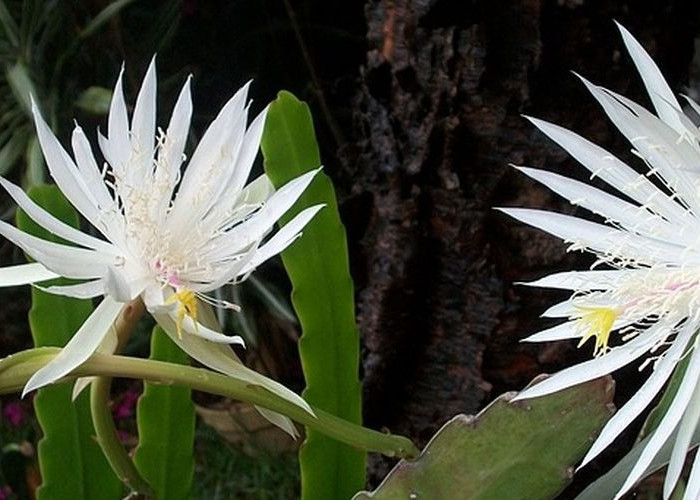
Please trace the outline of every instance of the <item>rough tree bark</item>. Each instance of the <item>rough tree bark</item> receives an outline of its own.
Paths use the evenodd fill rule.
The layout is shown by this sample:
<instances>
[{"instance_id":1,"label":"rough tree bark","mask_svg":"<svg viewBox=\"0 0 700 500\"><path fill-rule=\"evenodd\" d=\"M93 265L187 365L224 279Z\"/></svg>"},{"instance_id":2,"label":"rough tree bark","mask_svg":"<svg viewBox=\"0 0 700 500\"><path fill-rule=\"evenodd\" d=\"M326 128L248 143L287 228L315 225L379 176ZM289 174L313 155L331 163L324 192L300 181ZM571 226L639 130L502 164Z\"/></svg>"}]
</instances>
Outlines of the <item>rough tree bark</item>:
<instances>
[{"instance_id":1,"label":"rough tree bark","mask_svg":"<svg viewBox=\"0 0 700 500\"><path fill-rule=\"evenodd\" d=\"M386 427L424 441L446 420L457 412L474 413L500 392L522 388L531 378L590 355L588 348L578 352L570 343L531 346L518 344L519 339L547 325L536 318L558 295L519 288L512 283L589 262L585 257L566 253L564 244L495 213L491 208L500 205L554 208L570 214L576 210L510 169L509 163L534 165L581 178L582 170L522 118L521 113L532 114L569 127L618 153L629 150L569 71L573 69L640 102L647 103L612 21L625 23L659 62L674 89L687 79L697 33L697 6L678 1L643 8L635 2L540 1L372 0L366 2L368 52L355 102L355 139L340 150L348 225L360 240L355 267L359 297L359 320L364 342L365 423ZM379 458L373 464L373 479L383 476L389 463ZM623 379L622 398L628 382Z\"/></svg>"}]
</instances>

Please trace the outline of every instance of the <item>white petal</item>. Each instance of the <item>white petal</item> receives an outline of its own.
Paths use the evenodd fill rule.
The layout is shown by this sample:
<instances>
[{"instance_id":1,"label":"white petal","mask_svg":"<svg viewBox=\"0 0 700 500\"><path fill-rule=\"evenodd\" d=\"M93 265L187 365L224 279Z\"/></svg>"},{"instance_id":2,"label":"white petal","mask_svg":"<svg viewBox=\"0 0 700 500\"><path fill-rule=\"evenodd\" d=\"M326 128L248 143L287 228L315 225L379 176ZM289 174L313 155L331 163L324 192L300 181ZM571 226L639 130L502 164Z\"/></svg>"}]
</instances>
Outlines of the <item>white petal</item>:
<instances>
[{"instance_id":1,"label":"white petal","mask_svg":"<svg viewBox=\"0 0 700 500\"><path fill-rule=\"evenodd\" d=\"M0 234L19 247L50 270L68 278L83 279L91 279L101 277L107 265L115 263L115 256L107 255L91 250L63 245L43 240L27 234L0 220Z\"/></svg>"},{"instance_id":2,"label":"white petal","mask_svg":"<svg viewBox=\"0 0 700 500\"><path fill-rule=\"evenodd\" d=\"M79 171L84 180L88 191L93 194L99 206L103 210L109 210L113 208L115 203L105 184L100 170L95 159L89 142L81 127L76 126L73 131L71 142L76 163Z\"/></svg>"},{"instance_id":3,"label":"white petal","mask_svg":"<svg viewBox=\"0 0 700 500\"><path fill-rule=\"evenodd\" d=\"M581 76L577 75L599 103L610 119L651 166L653 171L671 188L686 205L698 208L700 203L694 184L680 166L691 165L697 160L697 154L686 141L678 141L679 135L667 125L645 109L625 97L591 83Z\"/></svg>"},{"instance_id":4,"label":"white petal","mask_svg":"<svg viewBox=\"0 0 700 500\"><path fill-rule=\"evenodd\" d=\"M22 396L31 391L55 382L75 369L92 355L109 331L124 305L117 302L106 296L57 356L50 362L39 370L29 379L23 391Z\"/></svg>"},{"instance_id":5,"label":"white petal","mask_svg":"<svg viewBox=\"0 0 700 500\"><path fill-rule=\"evenodd\" d=\"M520 171L541 183L568 200L573 204L581 206L602 217L620 224L627 230L656 238L676 238L679 230L670 224L658 215L652 213L644 207L639 207L584 183L547 171L526 167L515 167Z\"/></svg>"},{"instance_id":6,"label":"white petal","mask_svg":"<svg viewBox=\"0 0 700 500\"><path fill-rule=\"evenodd\" d=\"M570 290L575 291L589 291L598 290L602 291L611 289L619 285L621 280L631 275L635 270L604 270L582 271L569 271L552 274L530 282L520 282L516 284L534 287L539 287Z\"/></svg>"},{"instance_id":7,"label":"white petal","mask_svg":"<svg viewBox=\"0 0 700 500\"><path fill-rule=\"evenodd\" d=\"M693 349L692 354L685 373L674 398L658 426L653 432L636 463L616 497L619 498L635 484L641 478L656 455L678 424L687 408L690 399L696 388L700 374L700 349ZM687 450L683 450L684 457Z\"/></svg>"},{"instance_id":8,"label":"white petal","mask_svg":"<svg viewBox=\"0 0 700 500\"><path fill-rule=\"evenodd\" d=\"M311 220L325 205L315 205L302 211L286 224L267 242L259 248L249 263L243 268L242 273L246 274L252 271L266 260L280 253L293 243L297 238L301 236L301 231Z\"/></svg>"},{"instance_id":9,"label":"white petal","mask_svg":"<svg viewBox=\"0 0 700 500\"><path fill-rule=\"evenodd\" d=\"M664 385L680 360L694 331L686 328L681 330L669 349L654 366L652 373L642 386L608 421L598 437L582 461L578 468L583 467L601 453L623 430L627 428L652 401Z\"/></svg>"},{"instance_id":10,"label":"white petal","mask_svg":"<svg viewBox=\"0 0 700 500\"><path fill-rule=\"evenodd\" d=\"M639 73L651 100L660 118L670 126L680 133L683 133L684 128L679 122L675 110L680 110L680 106L673 93L669 87L655 63L646 51L630 33L620 24L616 22L616 24L621 33L625 45Z\"/></svg>"},{"instance_id":11,"label":"white petal","mask_svg":"<svg viewBox=\"0 0 700 500\"><path fill-rule=\"evenodd\" d=\"M212 330L201 324L196 322L189 316L185 316L182 323L182 326L186 333L185 334L195 335L212 342L224 344L235 344L245 346L244 340L239 336L229 336ZM176 314L171 311L170 316L172 321L176 322Z\"/></svg>"},{"instance_id":12,"label":"white petal","mask_svg":"<svg viewBox=\"0 0 700 500\"><path fill-rule=\"evenodd\" d=\"M114 328L109 328L107 333L95 351L101 354L114 354L118 348L119 340L116 329ZM81 377L76 379L72 391L71 400L74 401L79 395L96 377Z\"/></svg>"},{"instance_id":13,"label":"white petal","mask_svg":"<svg viewBox=\"0 0 700 500\"><path fill-rule=\"evenodd\" d=\"M178 177L180 166L183 162L193 107L190 87L191 77L188 77L181 91L173 111L166 133L165 141L160 150L155 176L156 188L164 190L164 194L160 198L154 216L161 225L173 194Z\"/></svg>"},{"instance_id":14,"label":"white petal","mask_svg":"<svg viewBox=\"0 0 700 500\"><path fill-rule=\"evenodd\" d=\"M649 264L656 263L666 263L677 264L682 255L686 262L700 263L700 257L689 252L683 253L685 248L669 242L636 235L582 219L557 213L540 210L520 208L496 208L516 219L556 236L565 241L574 243L578 247L589 249L595 252L633 259Z\"/></svg>"},{"instance_id":15,"label":"white petal","mask_svg":"<svg viewBox=\"0 0 700 500\"><path fill-rule=\"evenodd\" d=\"M267 420L284 431L296 440L299 436L299 434L296 428L292 422L288 417L259 406L255 406L258 412Z\"/></svg>"},{"instance_id":16,"label":"white petal","mask_svg":"<svg viewBox=\"0 0 700 500\"><path fill-rule=\"evenodd\" d=\"M690 476L685 486L685 490L683 500L697 500L700 496L700 453L696 453L692 466Z\"/></svg>"},{"instance_id":17,"label":"white petal","mask_svg":"<svg viewBox=\"0 0 700 500\"><path fill-rule=\"evenodd\" d=\"M127 110L123 93L122 84L124 68L122 67L113 92L108 118L108 141L104 143L110 151L108 153L103 146L104 153L118 177L124 178L125 171L129 160L131 146L130 142Z\"/></svg>"},{"instance_id":18,"label":"white petal","mask_svg":"<svg viewBox=\"0 0 700 500\"><path fill-rule=\"evenodd\" d=\"M574 338L578 338L582 336L581 332L581 328L577 327L577 321L568 321L566 322L544 330L529 336L521 340L521 342L539 342L564 340Z\"/></svg>"},{"instance_id":19,"label":"white petal","mask_svg":"<svg viewBox=\"0 0 700 500\"><path fill-rule=\"evenodd\" d=\"M266 116L269 106L268 106L252 121L243 139L243 143L237 157L235 166L233 170L233 174L226 189L221 193L227 197L237 195L241 190L245 182L249 176L260 146L260 142L264 128Z\"/></svg>"},{"instance_id":20,"label":"white petal","mask_svg":"<svg viewBox=\"0 0 700 500\"><path fill-rule=\"evenodd\" d=\"M156 119L156 86L155 56L153 57L149 65L135 104L131 128L131 150L133 155L128 174L134 173L137 175L132 178L135 184L149 180L145 175L151 173L153 160Z\"/></svg>"},{"instance_id":21,"label":"white petal","mask_svg":"<svg viewBox=\"0 0 700 500\"><path fill-rule=\"evenodd\" d=\"M45 287L34 285L39 289L48 293L82 299L89 299L101 296L105 294L104 289L104 284L102 280L95 280L71 285L57 285Z\"/></svg>"},{"instance_id":22,"label":"white petal","mask_svg":"<svg viewBox=\"0 0 700 500\"><path fill-rule=\"evenodd\" d=\"M316 169L308 172L292 180L275 192L264 206L254 215L244 222L233 228L221 236L211 241L208 250L204 250L203 257L208 260L214 261L237 253L262 238L284 213L288 211L311 182L320 169Z\"/></svg>"},{"instance_id":23,"label":"white petal","mask_svg":"<svg viewBox=\"0 0 700 500\"><path fill-rule=\"evenodd\" d=\"M45 266L39 263L25 264L0 268L0 287L5 287L23 285L45 281L59 277L60 275L48 270Z\"/></svg>"},{"instance_id":24,"label":"white petal","mask_svg":"<svg viewBox=\"0 0 700 500\"><path fill-rule=\"evenodd\" d=\"M31 200L22 189L4 178L0 177L0 184L16 202L27 214L31 218L46 230L70 242L106 253L110 253L114 255L118 253L114 246L107 242L96 238L80 231L58 219Z\"/></svg>"},{"instance_id":25,"label":"white petal","mask_svg":"<svg viewBox=\"0 0 700 500\"><path fill-rule=\"evenodd\" d=\"M222 173L221 168L227 166L233 168L233 164L221 163L222 155L234 153L232 145L226 141L238 133L242 136L246 125L244 113L244 107L250 82L240 89L224 106L216 118L208 128L197 147L184 174L172 209L169 229L182 231L183 221L203 215L202 204L210 204L212 200L210 196L202 196L202 186L220 188L219 177ZM216 181L210 178L217 174Z\"/></svg>"},{"instance_id":26,"label":"white petal","mask_svg":"<svg viewBox=\"0 0 700 500\"><path fill-rule=\"evenodd\" d=\"M176 332L176 324L168 314L157 313L153 315L157 321L175 343L189 355L207 367L248 383L263 387L273 393L295 404L313 416L313 410L302 398L282 385L244 366L237 358L229 346L224 344L210 342L200 337L193 335L184 335L180 339Z\"/></svg>"},{"instance_id":27,"label":"white petal","mask_svg":"<svg viewBox=\"0 0 700 500\"><path fill-rule=\"evenodd\" d=\"M664 498L670 498L673 491L680 477L687 453L691 447L691 441L700 417L700 384L697 384L693 394L690 398L688 405L684 412L678 428L665 478L663 490Z\"/></svg>"},{"instance_id":28,"label":"white petal","mask_svg":"<svg viewBox=\"0 0 700 500\"><path fill-rule=\"evenodd\" d=\"M95 199L89 191L79 172L77 167L53 134L39 113L35 105L33 108L34 120L41 148L50 173L52 177L62 192L74 207L97 229L107 236L108 231L100 221L100 213Z\"/></svg>"},{"instance_id":29,"label":"white petal","mask_svg":"<svg viewBox=\"0 0 700 500\"><path fill-rule=\"evenodd\" d=\"M530 117L525 117L539 129L557 143L596 177L600 178L623 194L628 196L640 204L646 206L668 220L681 224L693 218L684 209L653 184L650 180L621 161L610 153L580 136L562 127L545 121Z\"/></svg>"},{"instance_id":30,"label":"white petal","mask_svg":"<svg viewBox=\"0 0 700 500\"><path fill-rule=\"evenodd\" d=\"M578 364L563 370L529 388L517 394L513 401L543 396L599 377L610 373L640 357L651 349L659 340L659 334L667 333L656 324L652 326L635 338L621 346L613 348L604 355Z\"/></svg>"}]
</instances>

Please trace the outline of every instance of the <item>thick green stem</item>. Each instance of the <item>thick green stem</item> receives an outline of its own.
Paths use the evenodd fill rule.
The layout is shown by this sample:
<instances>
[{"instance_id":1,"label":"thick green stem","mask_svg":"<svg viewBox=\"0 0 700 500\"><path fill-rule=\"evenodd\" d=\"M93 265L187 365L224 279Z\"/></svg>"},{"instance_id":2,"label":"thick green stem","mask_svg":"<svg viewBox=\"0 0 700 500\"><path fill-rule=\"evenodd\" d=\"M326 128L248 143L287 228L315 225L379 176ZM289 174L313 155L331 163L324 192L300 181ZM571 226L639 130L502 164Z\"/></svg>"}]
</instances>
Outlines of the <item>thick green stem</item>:
<instances>
[{"instance_id":1,"label":"thick green stem","mask_svg":"<svg viewBox=\"0 0 700 500\"><path fill-rule=\"evenodd\" d=\"M315 417L296 405L264 389L233 378L204 369L151 360L111 355L95 354L63 380L69 380L81 376L95 376L122 377L149 380L165 384L174 384L255 404L288 416L297 422L359 449L381 453L388 456L412 459L418 456L419 451L408 438L379 432L353 424L314 407ZM44 348L31 357L28 353L20 353L0 361L0 394L19 391L33 373L52 359L49 349ZM55 348L54 353L60 352Z\"/></svg>"},{"instance_id":2,"label":"thick green stem","mask_svg":"<svg viewBox=\"0 0 700 500\"><path fill-rule=\"evenodd\" d=\"M141 476L120 441L109 406L111 381L111 377L96 377L92 382L90 389L90 401L93 423L96 433L98 442L110 465L122 482L133 490L149 497L153 497L153 492L151 487Z\"/></svg>"}]
</instances>

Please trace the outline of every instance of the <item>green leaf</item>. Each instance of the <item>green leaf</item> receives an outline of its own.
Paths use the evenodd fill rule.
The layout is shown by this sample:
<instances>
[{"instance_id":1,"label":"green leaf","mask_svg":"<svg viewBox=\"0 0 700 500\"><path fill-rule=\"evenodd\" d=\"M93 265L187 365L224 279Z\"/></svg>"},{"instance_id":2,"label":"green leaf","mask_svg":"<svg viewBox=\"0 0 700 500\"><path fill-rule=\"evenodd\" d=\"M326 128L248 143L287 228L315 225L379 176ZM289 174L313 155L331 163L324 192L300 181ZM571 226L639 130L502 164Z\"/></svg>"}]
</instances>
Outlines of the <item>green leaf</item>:
<instances>
[{"instance_id":1,"label":"green leaf","mask_svg":"<svg viewBox=\"0 0 700 500\"><path fill-rule=\"evenodd\" d=\"M122 485L111 469L95 440L89 405L88 394L84 393L73 402L71 402L71 384L60 384L39 390L34 402L37 418L44 434L38 445L39 463L43 482L37 493L38 500L65 499L108 500L121 498ZM28 315L35 346L64 346L93 310L91 302L48 294L32 287L32 307ZM29 194L33 200L60 219L74 226L78 225L78 216L55 186L41 186L30 189ZM59 240L44 230L19 210L16 218L18 227L24 231L48 240Z\"/></svg>"},{"instance_id":2,"label":"green leaf","mask_svg":"<svg viewBox=\"0 0 700 500\"><path fill-rule=\"evenodd\" d=\"M410 462L403 460L392 470L374 492L359 492L352 500L444 499L465 498L472 500L521 500L553 499L571 480L574 466L590 446L594 435L600 430L612 413L613 381L607 376L545 397L510 403L513 393L502 395L475 417L458 415L442 427L426 446L418 460Z\"/></svg>"},{"instance_id":3,"label":"green leaf","mask_svg":"<svg viewBox=\"0 0 700 500\"><path fill-rule=\"evenodd\" d=\"M145 389L137 404L137 419L139 435L139 443L134 456L134 462L141 475L154 489L157 499L170 500L188 499L194 471L194 448L195 412L189 387L168 386L145 382ZM165 361L188 365L189 361L187 355L177 347L160 327L156 326L152 332L150 359Z\"/></svg>"},{"instance_id":4,"label":"green leaf","mask_svg":"<svg viewBox=\"0 0 700 500\"><path fill-rule=\"evenodd\" d=\"M79 37L82 39L88 38L100 30L104 24L111 20L112 18L120 13L122 9L129 5L134 0L116 0L111 2L91 20L89 24L80 32Z\"/></svg>"},{"instance_id":5,"label":"green leaf","mask_svg":"<svg viewBox=\"0 0 700 500\"><path fill-rule=\"evenodd\" d=\"M106 88L97 86L91 86L79 94L75 102L76 107L86 112L99 116L105 116L108 112L112 97L112 91Z\"/></svg>"},{"instance_id":6,"label":"green leaf","mask_svg":"<svg viewBox=\"0 0 700 500\"><path fill-rule=\"evenodd\" d=\"M329 178L320 172L292 209L280 220L283 225L304 208L320 203L327 204L303 230L303 236L281 255L293 286L292 301L302 328L299 350L307 385L303 395L309 403L354 423L361 423L361 387L359 381L359 340L355 319L354 292L349 270L346 236L338 211L334 190ZM262 143L266 172L275 186L279 187L291 179L320 166L320 156L308 106L283 90L269 108ZM366 454L335 441L312 430L307 430L307 437L300 451L300 460L303 500L347 498L365 485Z\"/></svg>"}]
</instances>

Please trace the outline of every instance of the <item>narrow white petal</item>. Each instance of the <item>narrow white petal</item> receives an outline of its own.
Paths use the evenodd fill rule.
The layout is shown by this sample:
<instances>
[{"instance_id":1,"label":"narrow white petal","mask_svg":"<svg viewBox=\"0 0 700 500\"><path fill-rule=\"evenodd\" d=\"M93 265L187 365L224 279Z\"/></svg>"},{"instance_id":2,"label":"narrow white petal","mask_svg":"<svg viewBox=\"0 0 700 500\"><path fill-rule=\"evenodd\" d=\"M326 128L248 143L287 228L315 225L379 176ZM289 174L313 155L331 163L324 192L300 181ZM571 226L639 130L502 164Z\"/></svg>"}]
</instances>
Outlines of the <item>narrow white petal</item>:
<instances>
[{"instance_id":1,"label":"narrow white petal","mask_svg":"<svg viewBox=\"0 0 700 500\"><path fill-rule=\"evenodd\" d=\"M59 277L60 275L48 270L45 266L39 263L25 264L0 268L0 287L5 287L23 285L45 281Z\"/></svg>"},{"instance_id":2,"label":"narrow white petal","mask_svg":"<svg viewBox=\"0 0 700 500\"><path fill-rule=\"evenodd\" d=\"M130 145L129 130L127 110L124 98L122 85L124 68L122 67L113 92L108 118L108 141L103 143L109 151L108 156L110 164L118 176L123 178L128 162L130 154Z\"/></svg>"},{"instance_id":3,"label":"narrow white petal","mask_svg":"<svg viewBox=\"0 0 700 500\"><path fill-rule=\"evenodd\" d=\"M582 219L557 213L540 210L520 208L496 208L514 218L574 244L576 248L585 248L595 252L634 259L644 263L677 263L685 248L670 242L636 235ZM686 252L686 262L700 262L700 256Z\"/></svg>"},{"instance_id":4,"label":"narrow white petal","mask_svg":"<svg viewBox=\"0 0 700 500\"><path fill-rule=\"evenodd\" d=\"M98 297L105 294L103 281L99 279L82 283L70 285L57 285L45 287L37 285L35 285L37 288L48 293L82 299L88 299Z\"/></svg>"},{"instance_id":5,"label":"narrow white petal","mask_svg":"<svg viewBox=\"0 0 700 500\"><path fill-rule=\"evenodd\" d=\"M594 213L614 222L618 223L628 230L655 238L677 238L678 228L671 225L659 216L652 213L646 208L637 206L584 183L547 171L526 167L515 167L521 172L543 184L575 205L581 206Z\"/></svg>"},{"instance_id":6,"label":"narrow white petal","mask_svg":"<svg viewBox=\"0 0 700 500\"><path fill-rule=\"evenodd\" d=\"M212 181L219 188L219 183L210 179L214 174L221 175L221 172L214 172L214 164L220 164L222 153L232 153L232 145L226 143L226 139L245 129L244 107L250 83L248 82L227 102L207 130L198 145L185 171L176 197L173 206L170 219L171 228L181 230L181 221L191 216L193 212L201 216L201 203L211 203L211 198L201 195L202 186L214 187ZM237 128L235 121L239 122Z\"/></svg>"},{"instance_id":7,"label":"narrow white petal","mask_svg":"<svg viewBox=\"0 0 700 500\"><path fill-rule=\"evenodd\" d=\"M266 116L269 106L268 106L252 121L243 139L243 143L237 157L236 162L230 182L226 189L222 194L228 197L237 195L241 190L249 175L259 150L260 142L264 128Z\"/></svg>"},{"instance_id":8,"label":"narrow white petal","mask_svg":"<svg viewBox=\"0 0 700 500\"><path fill-rule=\"evenodd\" d=\"M295 404L313 416L313 409L299 396L282 385L244 366L237 358L229 346L224 344L210 342L195 335L184 335L179 339L176 330L176 324L168 314L155 312L154 316L159 324L168 334L173 341L190 356L211 369L215 370L254 385L263 387L273 393Z\"/></svg>"},{"instance_id":9,"label":"narrow white petal","mask_svg":"<svg viewBox=\"0 0 700 500\"><path fill-rule=\"evenodd\" d=\"M284 431L296 440L299 436L299 434L296 428L292 422L288 417L259 406L255 406L256 410L267 420Z\"/></svg>"},{"instance_id":10,"label":"narrow white petal","mask_svg":"<svg viewBox=\"0 0 700 500\"><path fill-rule=\"evenodd\" d=\"M635 272L634 270L604 270L582 271L569 271L552 274L536 280L528 282L520 282L516 284L534 287L539 287L570 290L575 291L589 291L598 290L602 291L611 289L619 285L620 281Z\"/></svg>"},{"instance_id":11,"label":"narrow white petal","mask_svg":"<svg viewBox=\"0 0 700 500\"><path fill-rule=\"evenodd\" d=\"M164 194L160 198L155 210L154 216L160 225L162 224L178 179L180 167L183 161L193 108L190 85L192 77L188 77L181 91L174 108L166 133L165 140L160 149L155 174L155 182L157 189L162 189Z\"/></svg>"},{"instance_id":12,"label":"narrow white petal","mask_svg":"<svg viewBox=\"0 0 700 500\"><path fill-rule=\"evenodd\" d=\"M286 224L267 242L259 248L249 263L243 268L242 273L246 274L252 271L261 264L270 258L280 253L293 243L297 238L301 236L301 231L311 220L325 205L315 205L302 211Z\"/></svg>"},{"instance_id":13,"label":"narrow white petal","mask_svg":"<svg viewBox=\"0 0 700 500\"><path fill-rule=\"evenodd\" d=\"M109 331L124 305L113 300L106 296L57 356L50 362L35 373L25 385L22 396L34 390L52 383L68 374L80 365L92 355Z\"/></svg>"},{"instance_id":14,"label":"narrow white petal","mask_svg":"<svg viewBox=\"0 0 700 500\"><path fill-rule=\"evenodd\" d=\"M586 361L563 370L519 393L513 401L543 396L599 377L610 373L628 364L643 355L659 341L659 333L664 333L657 325L653 325L637 337L623 345L612 349L602 356Z\"/></svg>"},{"instance_id":15,"label":"narrow white petal","mask_svg":"<svg viewBox=\"0 0 700 500\"><path fill-rule=\"evenodd\" d=\"M700 349L693 349L692 354L685 373L674 398L658 426L653 432L642 452L616 497L619 498L633 486L641 478L656 455L679 423L688 406L689 401L696 388L700 374ZM688 450L683 450L684 457Z\"/></svg>"},{"instance_id":16,"label":"narrow white petal","mask_svg":"<svg viewBox=\"0 0 700 500\"><path fill-rule=\"evenodd\" d=\"M97 229L107 236L106 228L100 222L100 214L97 202L88 189L79 172L77 167L51 131L39 113L38 108L33 107L34 120L40 145L50 173L52 177L62 192L74 207Z\"/></svg>"},{"instance_id":17,"label":"narrow white petal","mask_svg":"<svg viewBox=\"0 0 700 500\"><path fill-rule=\"evenodd\" d=\"M675 110L680 110L680 106L674 95L657 66L647 52L631 34L620 24L616 22L616 24L621 33L625 45L639 73L651 100L656 110L659 117L670 126L680 133L683 133L684 129L678 120Z\"/></svg>"},{"instance_id":18,"label":"narrow white petal","mask_svg":"<svg viewBox=\"0 0 700 500\"><path fill-rule=\"evenodd\" d=\"M129 169L129 173L137 173L137 177L132 178L135 182L140 181L145 182L149 179L144 174L150 174L152 168L156 121L156 82L155 57L152 57L135 103L131 129L131 150L133 155Z\"/></svg>"},{"instance_id":19,"label":"narrow white petal","mask_svg":"<svg viewBox=\"0 0 700 500\"><path fill-rule=\"evenodd\" d=\"M58 219L35 203L22 189L4 178L0 177L0 184L20 207L31 218L46 230L70 242L109 254L117 255L117 251L114 246L107 242L96 238L80 231Z\"/></svg>"},{"instance_id":20,"label":"narrow white petal","mask_svg":"<svg viewBox=\"0 0 700 500\"><path fill-rule=\"evenodd\" d=\"M105 184L100 170L95 159L89 142L81 127L76 126L73 131L71 142L76 163L79 171L85 182L87 188L94 196L101 210L111 210L115 204L113 197L109 192Z\"/></svg>"},{"instance_id":21,"label":"narrow white petal","mask_svg":"<svg viewBox=\"0 0 700 500\"><path fill-rule=\"evenodd\" d=\"M582 337L581 328L578 328L576 321L568 321L566 322L544 330L529 336L521 340L521 342L535 342L556 341Z\"/></svg>"},{"instance_id":22,"label":"narrow white petal","mask_svg":"<svg viewBox=\"0 0 700 500\"><path fill-rule=\"evenodd\" d=\"M594 443L585 456L578 468L583 467L601 453L619 435L627 428L652 401L663 387L680 360L693 333L692 329L684 328L679 333L669 349L655 365L652 373L642 386L609 420Z\"/></svg>"},{"instance_id":23,"label":"narrow white petal","mask_svg":"<svg viewBox=\"0 0 700 500\"><path fill-rule=\"evenodd\" d=\"M685 486L685 491L683 496L683 500L697 500L700 496L700 453L696 453L692 466L690 476Z\"/></svg>"},{"instance_id":24,"label":"narrow white petal","mask_svg":"<svg viewBox=\"0 0 700 500\"><path fill-rule=\"evenodd\" d=\"M119 343L119 339L115 328L109 328L107 333L100 343L96 350L97 353L104 354L114 354L116 351ZM76 379L72 391L71 400L74 401L85 388L87 388L96 377L81 377Z\"/></svg>"},{"instance_id":25,"label":"narrow white petal","mask_svg":"<svg viewBox=\"0 0 700 500\"><path fill-rule=\"evenodd\" d=\"M539 129L557 143L582 165L590 171L593 176L598 177L623 194L628 196L641 205L646 206L668 220L681 224L692 218L685 210L651 182L648 178L640 174L610 153L580 136L560 126L536 118L525 117Z\"/></svg>"},{"instance_id":26,"label":"narrow white petal","mask_svg":"<svg viewBox=\"0 0 700 500\"><path fill-rule=\"evenodd\" d=\"M664 482L663 492L664 498L670 498L673 491L680 477L687 454L691 446L691 441L700 417L700 384L697 384L692 395L680 421Z\"/></svg>"},{"instance_id":27,"label":"narrow white petal","mask_svg":"<svg viewBox=\"0 0 700 500\"><path fill-rule=\"evenodd\" d=\"M259 211L247 220L216 239L212 240L208 250L204 251L203 257L214 261L236 253L262 238L284 213L288 211L311 182L320 169L316 169L308 172L292 180L276 191Z\"/></svg>"},{"instance_id":28,"label":"narrow white petal","mask_svg":"<svg viewBox=\"0 0 700 500\"><path fill-rule=\"evenodd\" d=\"M107 255L91 250L63 245L43 240L27 234L0 220L0 234L19 247L50 270L65 277L79 279L91 279L101 277L107 265L116 263L116 258L111 255Z\"/></svg>"},{"instance_id":29,"label":"narrow white petal","mask_svg":"<svg viewBox=\"0 0 700 500\"><path fill-rule=\"evenodd\" d=\"M245 346L244 340L239 336L229 336L210 329L200 323L195 322L190 316L185 316L182 323L182 326L186 333L190 335L195 335L212 342L224 344L235 344ZM176 314L172 311L170 314L172 321L176 321Z\"/></svg>"},{"instance_id":30,"label":"narrow white petal","mask_svg":"<svg viewBox=\"0 0 700 500\"><path fill-rule=\"evenodd\" d=\"M645 109L625 97L591 83L581 76L577 75L595 98L613 123L650 165L652 169L676 194L686 205L698 208L700 203L696 189L692 181L681 167L685 165L692 165L697 156L695 152L686 141L678 141L679 134Z\"/></svg>"}]
</instances>

